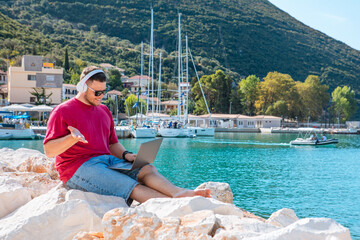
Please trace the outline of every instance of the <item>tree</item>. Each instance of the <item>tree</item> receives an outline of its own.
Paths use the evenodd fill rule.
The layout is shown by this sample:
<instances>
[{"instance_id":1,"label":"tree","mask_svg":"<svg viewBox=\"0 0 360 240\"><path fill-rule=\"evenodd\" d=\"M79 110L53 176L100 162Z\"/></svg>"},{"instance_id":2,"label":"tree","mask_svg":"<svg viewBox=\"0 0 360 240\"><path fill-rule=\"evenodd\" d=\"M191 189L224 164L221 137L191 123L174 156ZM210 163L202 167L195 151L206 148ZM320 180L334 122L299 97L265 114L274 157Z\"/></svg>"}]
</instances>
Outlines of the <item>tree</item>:
<instances>
[{"instance_id":1,"label":"tree","mask_svg":"<svg viewBox=\"0 0 360 240\"><path fill-rule=\"evenodd\" d=\"M225 75L223 71L219 70L214 74L210 75L203 75L200 80L203 91L210 110L212 112L224 113L228 113L229 109L231 92L231 87L232 81L229 76ZM196 82L193 87L191 91L193 93L196 104L194 114L203 114L207 113L205 102L201 91L199 82Z\"/></svg>"},{"instance_id":2,"label":"tree","mask_svg":"<svg viewBox=\"0 0 360 240\"><path fill-rule=\"evenodd\" d=\"M125 101L127 105L126 112L128 114L131 116L136 114L136 105L138 99L137 98L134 94L130 94ZM147 106L146 102L142 99L140 99L137 105L138 110L139 114L140 112L145 113L147 108ZM142 107L142 112L141 109L141 105Z\"/></svg>"},{"instance_id":3,"label":"tree","mask_svg":"<svg viewBox=\"0 0 360 240\"><path fill-rule=\"evenodd\" d=\"M78 72L71 68L69 74L70 72L70 82L68 83L75 85L80 81L80 74Z\"/></svg>"},{"instance_id":4,"label":"tree","mask_svg":"<svg viewBox=\"0 0 360 240\"><path fill-rule=\"evenodd\" d=\"M51 104L51 100L50 97L53 93L51 92L50 94L46 94L45 88L41 87L43 88L33 88L34 92L28 92L36 98L35 105L41 105L46 104L50 105Z\"/></svg>"},{"instance_id":5,"label":"tree","mask_svg":"<svg viewBox=\"0 0 360 240\"><path fill-rule=\"evenodd\" d=\"M124 88L121 92L122 92L122 96L126 97L124 98L128 97L129 93L129 89L128 88Z\"/></svg>"},{"instance_id":6,"label":"tree","mask_svg":"<svg viewBox=\"0 0 360 240\"><path fill-rule=\"evenodd\" d=\"M66 47L65 51L64 64L64 69L67 73L68 72L70 67L69 64L68 50Z\"/></svg>"},{"instance_id":7,"label":"tree","mask_svg":"<svg viewBox=\"0 0 360 240\"><path fill-rule=\"evenodd\" d=\"M242 95L242 100L243 104L245 107L245 113L250 116L255 114L255 102L258 96L258 91L260 79L254 75L251 75L244 79L239 82L239 89L238 91L239 95Z\"/></svg>"},{"instance_id":8,"label":"tree","mask_svg":"<svg viewBox=\"0 0 360 240\"><path fill-rule=\"evenodd\" d=\"M110 90L114 90L122 91L123 89L123 84L121 78L122 75L121 74L118 70L114 69L110 69L108 72L108 85L110 86Z\"/></svg>"},{"instance_id":9,"label":"tree","mask_svg":"<svg viewBox=\"0 0 360 240\"><path fill-rule=\"evenodd\" d=\"M332 101L333 107L332 105L334 115L338 117L342 122L346 121L352 116L353 116L356 111L356 106L355 93L350 87L346 86L342 87L337 87L332 93Z\"/></svg>"},{"instance_id":10,"label":"tree","mask_svg":"<svg viewBox=\"0 0 360 240\"><path fill-rule=\"evenodd\" d=\"M296 86L299 93L302 105L302 113L303 117L309 116L316 121L322 115L323 111L327 104L329 100L330 96L328 92L329 87L325 84L321 84L319 77L314 75L310 75L306 78L305 83L297 82Z\"/></svg>"},{"instance_id":11,"label":"tree","mask_svg":"<svg viewBox=\"0 0 360 240\"><path fill-rule=\"evenodd\" d=\"M283 100L279 100L268 107L265 113L267 115L284 116L286 116L288 113L288 108L287 103Z\"/></svg>"},{"instance_id":12,"label":"tree","mask_svg":"<svg viewBox=\"0 0 360 240\"><path fill-rule=\"evenodd\" d=\"M300 97L297 91L295 82L290 75L276 72L269 72L265 78L263 82L260 83L259 94L258 100L254 103L258 114L271 113L269 112L277 113L273 115L279 116L293 118L293 119L300 114L301 108ZM276 105L273 105L277 102L282 100L286 102L287 108L286 112L281 111L281 116L279 111L273 111L274 107L282 108L284 103L280 102Z\"/></svg>"},{"instance_id":13,"label":"tree","mask_svg":"<svg viewBox=\"0 0 360 240\"><path fill-rule=\"evenodd\" d=\"M232 114L239 114L244 112L244 107L242 103L243 95L241 91L238 90L239 86L238 84L237 89L233 89L231 92L230 100L231 104L230 109Z\"/></svg>"},{"instance_id":14,"label":"tree","mask_svg":"<svg viewBox=\"0 0 360 240\"><path fill-rule=\"evenodd\" d=\"M215 109L213 108L215 100L215 89L212 88L212 83L211 81L212 79L210 75L203 75L200 80L202 88L210 110L212 113ZM192 93L196 102L195 104L195 108L193 113L197 115L204 114L208 113L207 112L205 101L202 94L199 82L196 82L191 90Z\"/></svg>"},{"instance_id":15,"label":"tree","mask_svg":"<svg viewBox=\"0 0 360 240\"><path fill-rule=\"evenodd\" d=\"M215 74L211 75L212 77L212 86L215 90L215 101L214 112L224 113L228 113L230 105L230 98L232 86L232 81L229 76L225 75L224 71L218 70L217 70Z\"/></svg>"}]
</instances>

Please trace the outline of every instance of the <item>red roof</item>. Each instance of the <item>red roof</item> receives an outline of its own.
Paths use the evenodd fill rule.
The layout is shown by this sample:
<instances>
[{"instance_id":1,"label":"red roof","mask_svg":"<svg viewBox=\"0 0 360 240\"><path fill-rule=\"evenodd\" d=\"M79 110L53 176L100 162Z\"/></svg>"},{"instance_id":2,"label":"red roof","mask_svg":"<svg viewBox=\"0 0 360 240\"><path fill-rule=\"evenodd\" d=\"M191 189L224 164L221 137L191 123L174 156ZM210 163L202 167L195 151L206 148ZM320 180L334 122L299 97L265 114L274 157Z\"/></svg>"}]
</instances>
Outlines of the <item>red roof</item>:
<instances>
[{"instance_id":1,"label":"red roof","mask_svg":"<svg viewBox=\"0 0 360 240\"><path fill-rule=\"evenodd\" d=\"M141 77L140 75L138 75L128 78L128 80L139 80ZM147 80L152 78L147 77L149 76L143 75L142 74L142 80Z\"/></svg>"},{"instance_id":2,"label":"red roof","mask_svg":"<svg viewBox=\"0 0 360 240\"><path fill-rule=\"evenodd\" d=\"M115 95L122 96L123 95L120 91L116 90L112 90L106 93L109 95Z\"/></svg>"}]
</instances>

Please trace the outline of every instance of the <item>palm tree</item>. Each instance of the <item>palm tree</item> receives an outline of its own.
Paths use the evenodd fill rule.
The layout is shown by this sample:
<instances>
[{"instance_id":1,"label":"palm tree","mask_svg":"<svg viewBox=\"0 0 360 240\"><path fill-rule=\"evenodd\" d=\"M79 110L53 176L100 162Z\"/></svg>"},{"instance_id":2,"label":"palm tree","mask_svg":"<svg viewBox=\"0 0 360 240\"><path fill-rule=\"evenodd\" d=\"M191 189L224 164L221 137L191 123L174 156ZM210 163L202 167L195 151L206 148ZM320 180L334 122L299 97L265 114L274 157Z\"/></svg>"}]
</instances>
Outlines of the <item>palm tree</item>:
<instances>
[{"instance_id":1,"label":"palm tree","mask_svg":"<svg viewBox=\"0 0 360 240\"><path fill-rule=\"evenodd\" d=\"M51 100L50 97L53 93L51 91L51 93L47 95L44 87L40 87L42 88L33 88L34 92L28 92L32 95L36 97L35 105L40 105L45 104L46 106L47 102L49 106L51 104Z\"/></svg>"}]
</instances>

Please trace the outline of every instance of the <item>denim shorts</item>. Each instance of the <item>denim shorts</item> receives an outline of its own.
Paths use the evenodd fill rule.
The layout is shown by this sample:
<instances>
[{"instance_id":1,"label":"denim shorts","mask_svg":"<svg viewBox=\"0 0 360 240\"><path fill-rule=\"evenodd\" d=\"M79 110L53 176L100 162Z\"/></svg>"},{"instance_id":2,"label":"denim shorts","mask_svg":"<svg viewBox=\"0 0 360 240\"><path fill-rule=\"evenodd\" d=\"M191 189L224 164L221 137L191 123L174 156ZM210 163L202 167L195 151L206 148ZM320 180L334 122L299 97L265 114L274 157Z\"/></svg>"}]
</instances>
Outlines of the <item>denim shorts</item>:
<instances>
[{"instance_id":1,"label":"denim shorts","mask_svg":"<svg viewBox=\"0 0 360 240\"><path fill-rule=\"evenodd\" d=\"M130 206L133 200L130 198L130 194L138 183L138 175L141 169L141 168L130 170L115 170L108 168L108 167L120 162L124 162L125 160L117 158L111 155L101 155L90 159L81 165L72 177L66 182L66 186L72 189L76 189L84 191L92 192L103 195L109 195L121 197L125 199L126 203Z\"/></svg>"}]
</instances>

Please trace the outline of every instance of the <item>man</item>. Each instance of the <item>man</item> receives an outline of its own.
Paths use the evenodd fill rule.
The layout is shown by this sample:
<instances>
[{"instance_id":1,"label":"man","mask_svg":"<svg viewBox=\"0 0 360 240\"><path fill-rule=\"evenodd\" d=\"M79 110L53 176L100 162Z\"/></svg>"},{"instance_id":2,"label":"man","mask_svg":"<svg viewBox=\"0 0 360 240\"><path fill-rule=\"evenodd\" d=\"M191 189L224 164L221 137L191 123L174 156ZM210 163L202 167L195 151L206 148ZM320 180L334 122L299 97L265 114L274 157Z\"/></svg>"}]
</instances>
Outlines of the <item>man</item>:
<instances>
[{"instance_id":1,"label":"man","mask_svg":"<svg viewBox=\"0 0 360 240\"><path fill-rule=\"evenodd\" d=\"M210 190L193 190L185 189L175 186L164 177L151 165L147 165L142 168L128 171L124 170L112 170L107 167L123 161L134 161L137 155L127 151L117 140L111 113L106 106L102 105L101 101L106 91L106 74L100 69L93 66L84 69L77 86L78 94L73 98L57 106L52 112L49 119L46 136L44 140L44 150L47 157L55 157L56 168L62 181L70 188L93 192L105 195L111 195L123 197L129 206L133 199L141 203L151 198L158 197L182 197L197 196L210 197Z\"/></svg>"},{"instance_id":2,"label":"man","mask_svg":"<svg viewBox=\"0 0 360 240\"><path fill-rule=\"evenodd\" d=\"M322 141L327 141L327 138L324 132L322 136Z\"/></svg>"}]
</instances>

